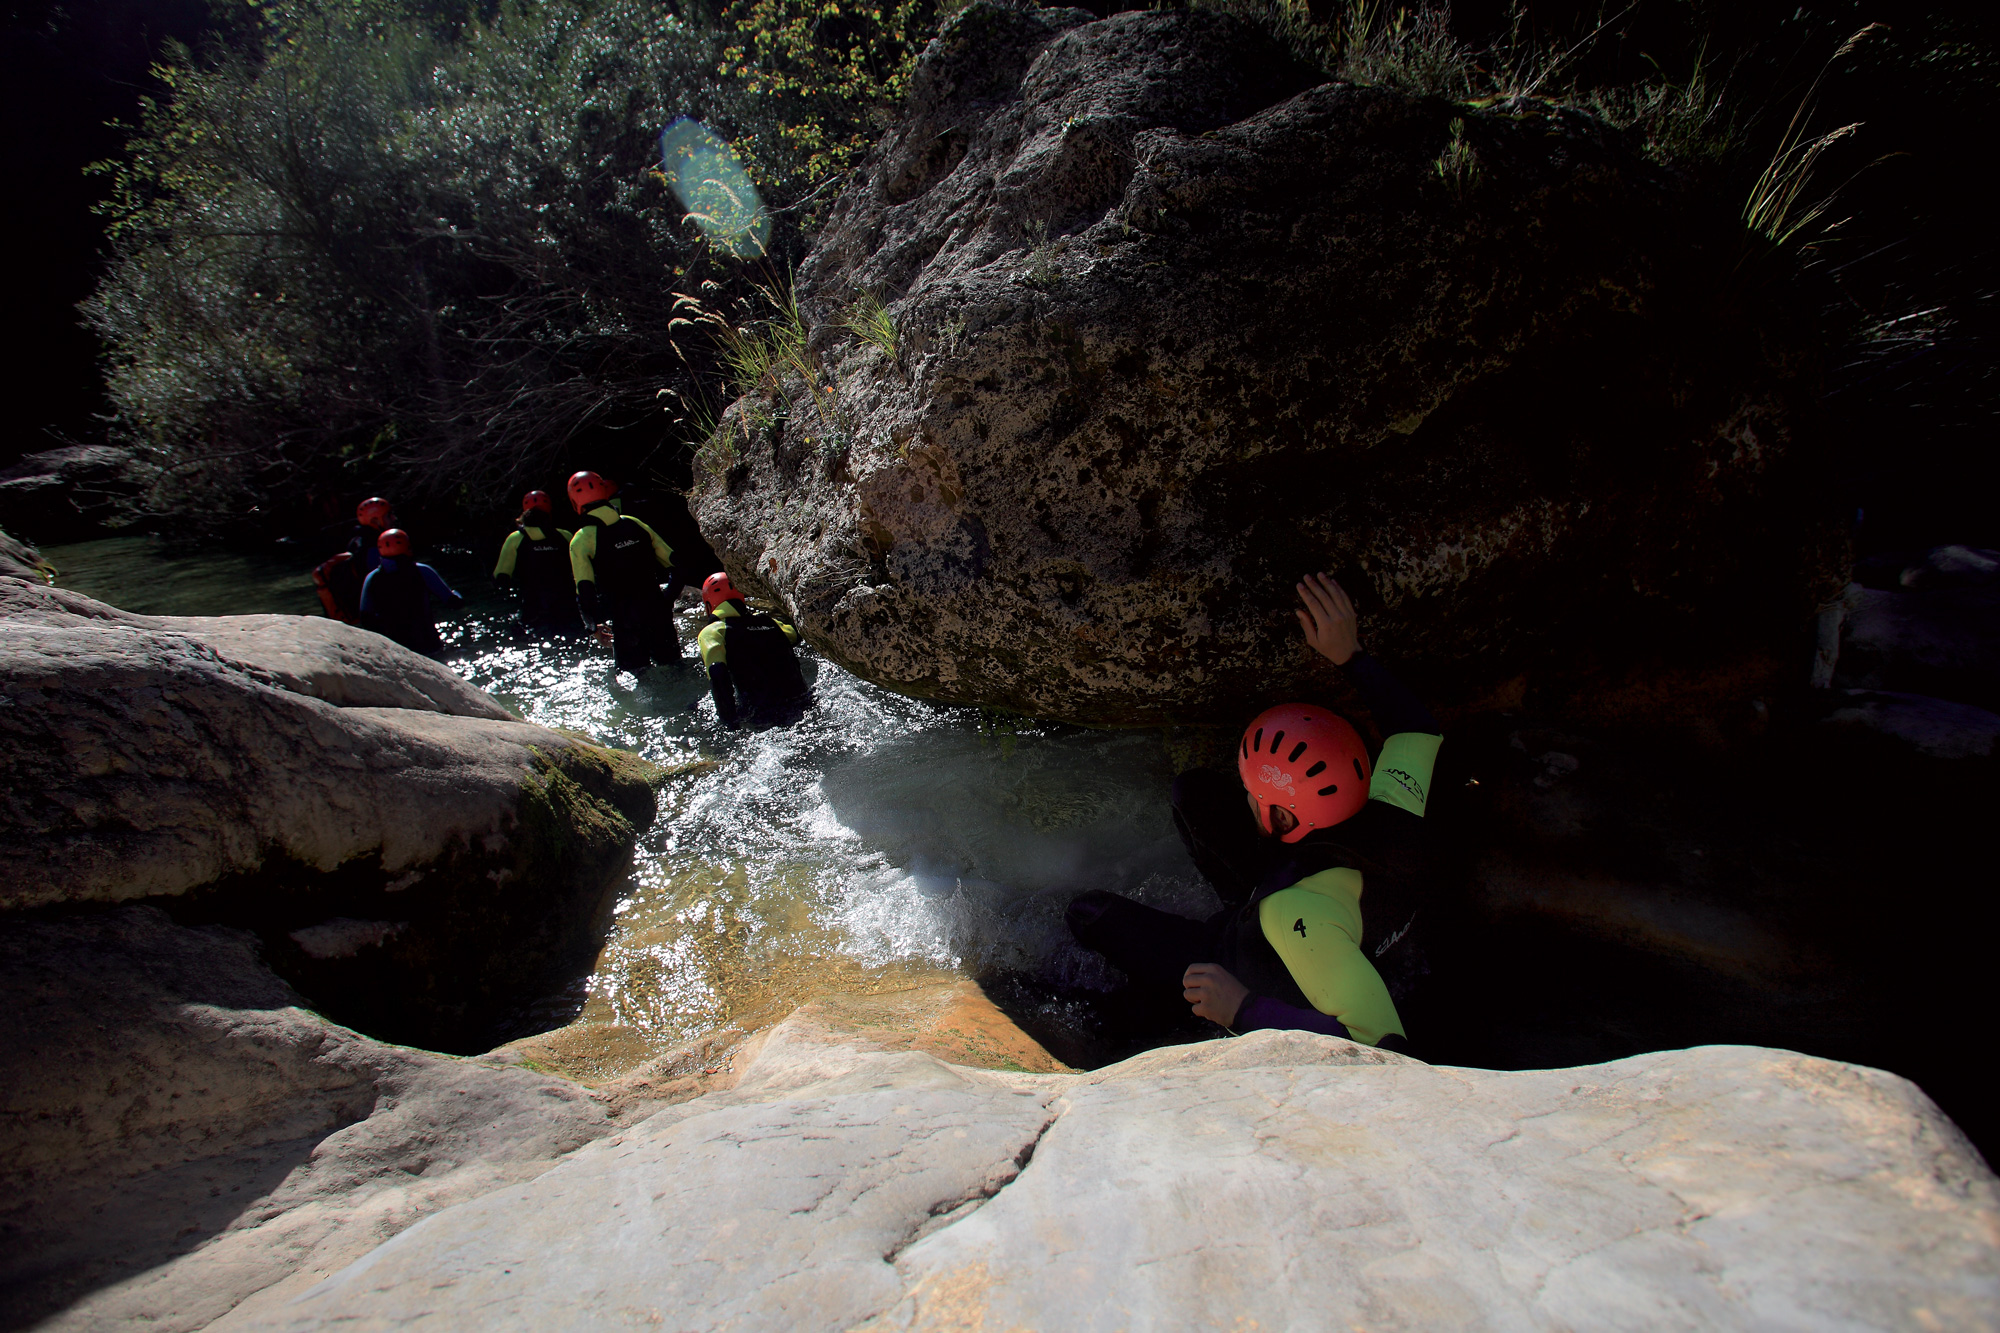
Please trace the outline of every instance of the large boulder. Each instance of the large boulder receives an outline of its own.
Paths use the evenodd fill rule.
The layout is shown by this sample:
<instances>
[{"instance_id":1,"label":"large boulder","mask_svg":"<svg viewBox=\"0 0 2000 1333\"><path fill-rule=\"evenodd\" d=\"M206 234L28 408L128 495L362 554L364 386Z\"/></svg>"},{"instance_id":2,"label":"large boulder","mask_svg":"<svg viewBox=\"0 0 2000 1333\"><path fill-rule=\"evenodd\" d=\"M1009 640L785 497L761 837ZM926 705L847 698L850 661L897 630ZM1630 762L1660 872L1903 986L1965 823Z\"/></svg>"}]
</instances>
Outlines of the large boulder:
<instances>
[{"instance_id":1,"label":"large boulder","mask_svg":"<svg viewBox=\"0 0 2000 1333\"><path fill-rule=\"evenodd\" d=\"M200 1328L261 1292L273 1300L299 1292L428 1213L531 1178L573 1149L620 1126L606 1102L557 1077L381 1044L324 1021L259 961L253 937L220 928L181 928L154 907L130 906L11 920L0 937L0 1327L75 1330L144 1327L169 1333Z\"/></svg>"},{"instance_id":2,"label":"large boulder","mask_svg":"<svg viewBox=\"0 0 2000 1333\"><path fill-rule=\"evenodd\" d=\"M444 669L369 633L287 616L208 621L134 617L18 581L0 581L0 910L141 899L170 902L181 916L243 924L263 936L281 973L337 1016L373 1032L450 1049L483 1048L494 1019L561 968L589 958L637 832L655 816L645 761L519 720Z\"/></svg>"},{"instance_id":3,"label":"large boulder","mask_svg":"<svg viewBox=\"0 0 2000 1333\"><path fill-rule=\"evenodd\" d=\"M0 617L17 624L79 626L97 622L177 633L210 645L221 658L248 669L282 689L346 708L371 706L425 710L465 717L514 720L516 715L444 665L406 649L377 633L326 617L271 614L202 617L138 615L66 589L0 577Z\"/></svg>"},{"instance_id":4,"label":"large boulder","mask_svg":"<svg viewBox=\"0 0 2000 1333\"><path fill-rule=\"evenodd\" d=\"M218 1322L216 1329L666 1327L680 1329L1700 1327L1985 1327L2000 1291L2000 1182L1916 1087L1893 1075L1774 1050L1722 1047L1659 1053L1592 1067L1522 1073L1437 1068L1328 1037L1279 1032L1160 1050L1090 1074L1012 1074L959 1069L920 1053L875 1051L797 1017L770 1033L734 1089L687 1102L582 1149L534 1180L437 1213L304 1294Z\"/></svg>"},{"instance_id":5,"label":"large boulder","mask_svg":"<svg viewBox=\"0 0 2000 1333\"><path fill-rule=\"evenodd\" d=\"M920 61L906 112L844 193L798 279L821 383L781 374L734 405L703 452L692 508L738 585L782 600L817 647L862 677L910 694L1098 723L1211 720L1308 688L1312 663L1285 608L1306 570L1333 568L1361 598L1375 647L1428 665L1466 699L1538 662L1643 658L1695 618L1707 643L1786 637L1844 582L1843 537L1813 496L1809 442L1815 354L1763 279L1731 211L1643 159L1601 121L1533 98L1476 107L1320 79L1258 28L1216 12L1128 12L1106 19L977 3L949 23ZM838 327L864 292L885 299L897 336L894 354Z\"/></svg>"}]
</instances>

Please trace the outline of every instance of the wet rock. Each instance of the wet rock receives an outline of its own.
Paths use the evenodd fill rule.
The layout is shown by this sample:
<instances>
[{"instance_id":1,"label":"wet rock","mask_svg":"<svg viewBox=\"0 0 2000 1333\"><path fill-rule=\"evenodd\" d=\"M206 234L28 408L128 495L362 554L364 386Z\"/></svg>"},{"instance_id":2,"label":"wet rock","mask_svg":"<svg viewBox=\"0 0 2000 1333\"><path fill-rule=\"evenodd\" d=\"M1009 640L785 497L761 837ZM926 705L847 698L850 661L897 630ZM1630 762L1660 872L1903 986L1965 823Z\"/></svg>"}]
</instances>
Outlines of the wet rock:
<instances>
[{"instance_id":1,"label":"wet rock","mask_svg":"<svg viewBox=\"0 0 2000 1333\"><path fill-rule=\"evenodd\" d=\"M178 927L152 907L118 907L12 919L0 933L0 1320L10 1327L199 1329L259 1294L274 1302L301 1291L423 1216L527 1179L619 1123L581 1088L547 1075L381 1044L324 1021L258 959L254 939L237 931Z\"/></svg>"},{"instance_id":2,"label":"wet rock","mask_svg":"<svg viewBox=\"0 0 2000 1333\"><path fill-rule=\"evenodd\" d=\"M1286 608L1305 570L1333 568L1361 598L1374 646L1394 660L1425 663L1469 701L1540 660L1624 664L1693 616L1707 627L1686 637L1736 644L1788 636L1845 582L1844 542L1814 500L1808 428L1814 362L1785 316L1737 279L1741 227L1725 208L1648 164L1599 121L1531 99L1471 109L1382 89L1316 82L1259 29L1214 12L1124 13L1097 22L976 3L946 27L919 64L906 113L842 197L798 279L826 379L744 398L705 449L692 508L738 585L782 600L818 648L866 679L915 695L1098 723L1225 719L1318 683ZM860 293L885 299L899 335L894 355L837 328Z\"/></svg>"},{"instance_id":3,"label":"wet rock","mask_svg":"<svg viewBox=\"0 0 2000 1333\"><path fill-rule=\"evenodd\" d=\"M1855 581L1868 588L1894 590L1952 587L2000 587L2000 551L1948 544L1922 553L1887 553L1864 558L1856 562Z\"/></svg>"},{"instance_id":4,"label":"wet rock","mask_svg":"<svg viewBox=\"0 0 2000 1333\"><path fill-rule=\"evenodd\" d=\"M1878 737L1927 757L1948 760L1993 757L2000 748L2000 716L1979 707L1916 695L1877 691L1845 690L1843 700L1829 712L1821 725Z\"/></svg>"},{"instance_id":5,"label":"wet rock","mask_svg":"<svg viewBox=\"0 0 2000 1333\"><path fill-rule=\"evenodd\" d=\"M1896 1076L1779 1051L1726 1047L1659 1053L1592 1067L1513 1074L1429 1066L1334 1039L1287 1032L1163 1049L1091 1074L1038 1076L957 1069L920 1053L861 1050L803 1017L772 1031L734 1089L678 1106L583 1149L535 1180L438 1213L282 1307L267 1303L217 1328L581 1326L660 1323L686 1329L1096 1328L1618 1326L1900 1325L1918 1308L1941 1326L1979 1324L2000 1286L2000 1183L1920 1092Z\"/></svg>"},{"instance_id":6,"label":"wet rock","mask_svg":"<svg viewBox=\"0 0 2000 1333\"><path fill-rule=\"evenodd\" d=\"M130 450L105 445L78 445L28 455L0 472L0 525L47 542L74 541L130 526L138 518L139 500L158 473Z\"/></svg>"},{"instance_id":7,"label":"wet rock","mask_svg":"<svg viewBox=\"0 0 2000 1333\"><path fill-rule=\"evenodd\" d=\"M1911 590L1887 591L1856 586L1849 589L1839 657L1832 683L1842 688L1914 693L1976 705L1987 710L2000 709L2000 581L1963 577L1926 586L1921 579Z\"/></svg>"},{"instance_id":8,"label":"wet rock","mask_svg":"<svg viewBox=\"0 0 2000 1333\"><path fill-rule=\"evenodd\" d=\"M327 634L318 619L251 616L249 622L133 618L70 595L3 580L9 599L0 621L0 909L140 899L171 900L177 912L257 929L281 973L333 1013L372 1032L449 1048L478 1048L495 1015L554 969L590 955L611 888L629 863L631 843L656 809L645 761L510 718L479 691L443 683L444 671L362 631ZM301 942L338 919L390 923L376 942L329 953ZM396 698L414 707L343 706L303 691ZM390 669L367 683L375 663Z\"/></svg>"},{"instance_id":9,"label":"wet rock","mask_svg":"<svg viewBox=\"0 0 2000 1333\"><path fill-rule=\"evenodd\" d=\"M848 1040L882 1050L919 1050L958 1065L1032 1072L1056 1072L1067 1068L1001 1010L975 980L953 978L891 989L823 994L793 1012L848 1035ZM684 1099L710 1090L731 1065L733 1053L760 1030L756 1020L740 1013L731 1024L664 1055L649 1051L642 1035L619 1025L585 1020L509 1042L492 1054L525 1061L596 1087L612 1098ZM767 1024L785 1015L773 1014Z\"/></svg>"}]
</instances>

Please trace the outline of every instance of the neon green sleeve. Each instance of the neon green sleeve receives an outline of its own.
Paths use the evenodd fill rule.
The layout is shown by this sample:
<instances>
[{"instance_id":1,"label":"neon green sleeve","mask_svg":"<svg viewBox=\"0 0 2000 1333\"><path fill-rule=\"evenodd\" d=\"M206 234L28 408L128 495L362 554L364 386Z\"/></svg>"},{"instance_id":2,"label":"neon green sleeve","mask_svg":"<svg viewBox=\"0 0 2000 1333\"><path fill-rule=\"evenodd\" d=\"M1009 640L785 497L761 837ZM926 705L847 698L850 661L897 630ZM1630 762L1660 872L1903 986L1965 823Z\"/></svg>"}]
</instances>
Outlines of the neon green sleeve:
<instances>
[{"instance_id":1,"label":"neon green sleeve","mask_svg":"<svg viewBox=\"0 0 2000 1333\"><path fill-rule=\"evenodd\" d=\"M1420 817L1425 815L1442 736L1416 732L1402 732L1388 737L1377 760L1370 784L1370 799L1384 802Z\"/></svg>"},{"instance_id":2,"label":"neon green sleeve","mask_svg":"<svg viewBox=\"0 0 2000 1333\"><path fill-rule=\"evenodd\" d=\"M569 548L573 577L575 583L595 582L594 559L597 544L596 540L598 529L594 526L587 526L577 531L571 539Z\"/></svg>"},{"instance_id":3,"label":"neon green sleeve","mask_svg":"<svg viewBox=\"0 0 2000 1333\"><path fill-rule=\"evenodd\" d=\"M1387 1034L1407 1035L1382 978L1361 950L1360 872L1345 867L1324 871L1264 899L1259 906L1261 929L1313 1007L1336 1018L1357 1041L1376 1046Z\"/></svg>"},{"instance_id":4,"label":"neon green sleeve","mask_svg":"<svg viewBox=\"0 0 2000 1333\"><path fill-rule=\"evenodd\" d=\"M800 636L794 626L789 623L779 620L773 617L773 621L779 626L793 645L797 644Z\"/></svg>"},{"instance_id":5,"label":"neon green sleeve","mask_svg":"<svg viewBox=\"0 0 2000 1333\"><path fill-rule=\"evenodd\" d=\"M697 640L699 652L705 669L712 667L715 663L726 661L726 623L720 619L702 627Z\"/></svg>"},{"instance_id":6,"label":"neon green sleeve","mask_svg":"<svg viewBox=\"0 0 2000 1333\"><path fill-rule=\"evenodd\" d=\"M502 577L512 577L515 571L518 550L523 536L517 528L507 536L503 543L493 575L496 579Z\"/></svg>"}]
</instances>

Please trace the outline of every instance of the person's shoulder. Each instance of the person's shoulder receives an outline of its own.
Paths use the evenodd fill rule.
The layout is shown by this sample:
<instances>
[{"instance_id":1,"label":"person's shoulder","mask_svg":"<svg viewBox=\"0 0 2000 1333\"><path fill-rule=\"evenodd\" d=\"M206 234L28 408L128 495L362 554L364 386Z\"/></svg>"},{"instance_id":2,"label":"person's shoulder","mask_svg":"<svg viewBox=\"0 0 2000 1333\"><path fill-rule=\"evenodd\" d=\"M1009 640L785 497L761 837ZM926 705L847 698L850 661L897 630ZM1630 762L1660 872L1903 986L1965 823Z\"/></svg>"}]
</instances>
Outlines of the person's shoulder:
<instances>
[{"instance_id":1,"label":"person's shoulder","mask_svg":"<svg viewBox=\"0 0 2000 1333\"><path fill-rule=\"evenodd\" d=\"M1301 878L1290 886L1268 895L1266 902L1282 899L1288 902L1308 897L1333 900L1344 903L1358 901L1362 892L1364 878L1362 872L1354 867L1342 865L1318 870Z\"/></svg>"}]
</instances>

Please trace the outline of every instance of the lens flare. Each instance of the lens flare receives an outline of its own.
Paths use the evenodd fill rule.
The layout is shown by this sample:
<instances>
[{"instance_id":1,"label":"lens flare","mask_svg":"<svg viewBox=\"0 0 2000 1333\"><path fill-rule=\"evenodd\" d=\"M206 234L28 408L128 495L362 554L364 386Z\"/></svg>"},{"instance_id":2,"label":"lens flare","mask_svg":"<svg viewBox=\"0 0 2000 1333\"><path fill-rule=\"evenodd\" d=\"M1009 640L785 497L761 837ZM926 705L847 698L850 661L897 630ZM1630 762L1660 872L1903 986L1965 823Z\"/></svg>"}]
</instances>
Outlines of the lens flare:
<instances>
[{"instance_id":1,"label":"lens flare","mask_svg":"<svg viewBox=\"0 0 2000 1333\"><path fill-rule=\"evenodd\" d=\"M662 131L660 138L661 171L678 202L711 243L737 259L756 259L765 253L771 229L770 217L753 182L730 145L698 121L682 116Z\"/></svg>"}]
</instances>

